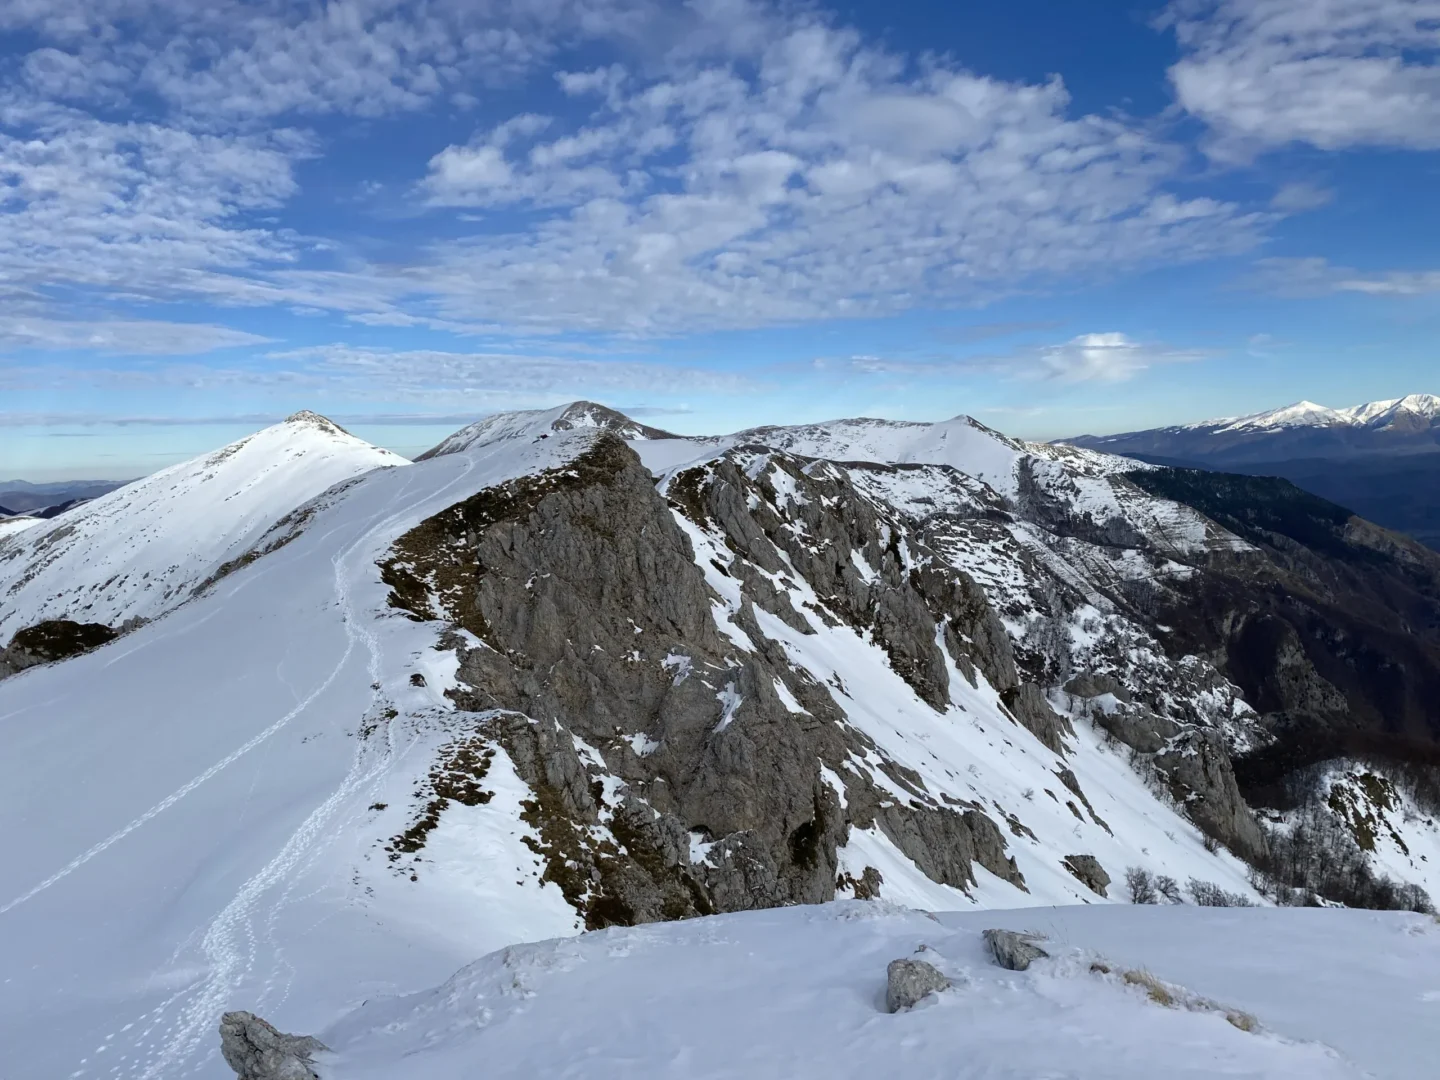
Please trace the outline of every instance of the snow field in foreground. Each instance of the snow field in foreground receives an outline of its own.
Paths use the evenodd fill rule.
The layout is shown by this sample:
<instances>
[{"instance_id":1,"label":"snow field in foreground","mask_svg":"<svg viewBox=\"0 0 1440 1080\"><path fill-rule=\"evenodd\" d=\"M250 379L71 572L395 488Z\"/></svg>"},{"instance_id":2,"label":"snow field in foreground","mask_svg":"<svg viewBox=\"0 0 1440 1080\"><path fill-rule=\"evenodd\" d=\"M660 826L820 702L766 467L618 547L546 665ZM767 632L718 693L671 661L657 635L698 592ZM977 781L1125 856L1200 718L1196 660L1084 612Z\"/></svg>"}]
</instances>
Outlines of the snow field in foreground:
<instances>
[{"instance_id":1,"label":"snow field in foreground","mask_svg":"<svg viewBox=\"0 0 1440 1080\"><path fill-rule=\"evenodd\" d=\"M596 933L504 949L466 968L432 992L367 1003L320 1035L332 1049L325 1076L340 1080L469 1080L475 1077L662 1078L989 1078L1091 1080L1238 1077L1305 1080L1366 1077L1413 1080L1427 1074L1440 1050L1440 924L1421 916L1336 910L1073 907L928 915L883 902L845 901L816 907L780 909ZM913 954L942 970L953 987L898 1015L884 1012L887 963ZM992 926L1046 934L1051 955L1025 972L1006 972L991 961L979 933ZM1162 1007L1120 973L1141 970L1167 987L1177 1005ZM1258 1023L1244 1032L1225 1018L1241 1009ZM1091 970L1098 960L1113 968L1109 976Z\"/></svg>"}]
</instances>

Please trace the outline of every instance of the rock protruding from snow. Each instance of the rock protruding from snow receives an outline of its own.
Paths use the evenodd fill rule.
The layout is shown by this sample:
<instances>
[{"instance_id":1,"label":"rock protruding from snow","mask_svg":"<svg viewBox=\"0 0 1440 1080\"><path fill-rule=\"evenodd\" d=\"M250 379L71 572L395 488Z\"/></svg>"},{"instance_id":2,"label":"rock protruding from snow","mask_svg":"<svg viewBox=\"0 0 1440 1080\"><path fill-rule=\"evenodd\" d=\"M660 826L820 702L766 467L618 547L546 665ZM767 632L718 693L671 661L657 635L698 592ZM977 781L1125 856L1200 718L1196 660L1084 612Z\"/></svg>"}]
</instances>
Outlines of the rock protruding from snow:
<instances>
[{"instance_id":1,"label":"rock protruding from snow","mask_svg":"<svg viewBox=\"0 0 1440 1080\"><path fill-rule=\"evenodd\" d=\"M910 958L891 961L887 969L887 990L886 1003L888 1012L894 1013L911 1008L927 996L948 989L952 984L939 970L925 961Z\"/></svg>"},{"instance_id":2,"label":"rock protruding from snow","mask_svg":"<svg viewBox=\"0 0 1440 1080\"><path fill-rule=\"evenodd\" d=\"M223 1014L219 1026L222 1055L240 1080L318 1080L313 1059L315 1054L325 1052L328 1048L315 1037L284 1034L261 1018L247 1011L233 1011Z\"/></svg>"},{"instance_id":3,"label":"rock protruding from snow","mask_svg":"<svg viewBox=\"0 0 1440 1080\"><path fill-rule=\"evenodd\" d=\"M1112 879L1096 857L1088 854L1068 855L1063 864L1072 875L1101 897L1107 897L1107 888Z\"/></svg>"},{"instance_id":4,"label":"rock protruding from snow","mask_svg":"<svg viewBox=\"0 0 1440 1080\"><path fill-rule=\"evenodd\" d=\"M117 636L117 630L103 624L79 623L68 620L50 620L26 628L16 633L8 646L0 649L0 678L40 664L54 662L87 652L109 642Z\"/></svg>"},{"instance_id":5,"label":"rock protruding from snow","mask_svg":"<svg viewBox=\"0 0 1440 1080\"><path fill-rule=\"evenodd\" d=\"M1000 929L988 929L983 932L983 939L999 965L1009 970L1024 971L1037 959L1048 958L1049 954L1035 944L1037 939L1031 935Z\"/></svg>"}]
</instances>

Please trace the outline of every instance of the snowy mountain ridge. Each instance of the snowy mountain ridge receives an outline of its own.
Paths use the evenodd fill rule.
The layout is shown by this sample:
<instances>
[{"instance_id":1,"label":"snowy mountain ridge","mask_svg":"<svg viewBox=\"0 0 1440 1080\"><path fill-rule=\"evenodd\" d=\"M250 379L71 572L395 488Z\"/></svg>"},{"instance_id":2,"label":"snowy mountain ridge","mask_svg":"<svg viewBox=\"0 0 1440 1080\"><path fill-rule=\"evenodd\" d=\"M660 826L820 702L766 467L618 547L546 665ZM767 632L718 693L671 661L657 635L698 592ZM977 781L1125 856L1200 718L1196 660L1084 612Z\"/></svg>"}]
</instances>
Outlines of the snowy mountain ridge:
<instances>
[{"instance_id":1,"label":"snowy mountain ridge","mask_svg":"<svg viewBox=\"0 0 1440 1080\"><path fill-rule=\"evenodd\" d=\"M408 464L402 457L364 443L316 413L300 412L279 423L204 456L169 467L93 500L60 517L42 522L24 518L0 531L0 647L18 630L50 618L113 625L156 618L185 600L193 589L287 513L330 487L376 468Z\"/></svg>"},{"instance_id":2,"label":"snowy mountain ridge","mask_svg":"<svg viewBox=\"0 0 1440 1080\"><path fill-rule=\"evenodd\" d=\"M1219 432L1266 431L1290 427L1317 426L1345 426L1381 429L1417 418L1432 421L1440 417L1440 397L1427 394L1411 394L1400 398L1375 401L1345 408L1333 409L1307 401L1240 417L1218 419L1183 425L1182 430L1213 430Z\"/></svg>"},{"instance_id":3,"label":"snowy mountain ridge","mask_svg":"<svg viewBox=\"0 0 1440 1080\"><path fill-rule=\"evenodd\" d=\"M30 974L0 986L0 1033L21 1076L224 1077L212 1034L220 1011L250 1007L289 1030L320 1032L365 1000L422 992L496 948L595 929L853 897L946 911L1118 901L1130 866L1260 904L1329 883L1259 877L1273 834L1302 835L1309 824L1252 811L1231 762L1273 744L1267 695L1294 690L1339 711L1345 696L1276 630L1277 652L1243 654L1279 681L1245 690L1212 626L1240 635L1249 623L1227 603L1294 589L1263 538L1159 489L1169 474L1095 452L1015 441L964 418L928 426L857 420L701 438L674 437L587 402L484 420L407 467L307 416L180 468L180 479L141 489L65 550L78 567L107 565L115 536L135 537L160 600L114 588L33 604L27 618L155 618L104 646L0 680L0 820L25 822L0 869L0 968ZM1433 891L1435 825L1404 790L1396 802L1358 768L1326 782L1356 792L1341 836L1357 881L1383 874ZM175 559L156 517L215 513L205 473L244 493L279 475L268 496ZM1347 525L1353 542L1389 552L1397 541ZM1363 849L1371 818L1386 803L1384 838ZM84 797L53 797L56 775ZM379 1031L360 1013L352 1037ZM334 462L320 477L295 462Z\"/></svg>"}]
</instances>

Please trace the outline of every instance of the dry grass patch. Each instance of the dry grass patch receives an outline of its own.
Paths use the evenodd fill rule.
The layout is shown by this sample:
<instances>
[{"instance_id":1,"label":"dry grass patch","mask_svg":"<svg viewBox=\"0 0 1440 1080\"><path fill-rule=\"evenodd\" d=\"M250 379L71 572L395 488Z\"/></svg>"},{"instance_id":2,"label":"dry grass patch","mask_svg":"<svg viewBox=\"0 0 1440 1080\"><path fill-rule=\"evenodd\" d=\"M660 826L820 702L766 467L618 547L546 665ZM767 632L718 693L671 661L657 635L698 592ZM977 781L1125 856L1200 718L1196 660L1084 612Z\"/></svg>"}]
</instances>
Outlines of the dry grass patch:
<instances>
[{"instance_id":1,"label":"dry grass patch","mask_svg":"<svg viewBox=\"0 0 1440 1080\"><path fill-rule=\"evenodd\" d=\"M1148 972L1141 970L1130 970L1123 973L1122 977L1125 984L1142 987L1145 991L1147 998L1154 1003L1168 1008L1176 1006L1176 998L1165 985Z\"/></svg>"},{"instance_id":2,"label":"dry grass patch","mask_svg":"<svg viewBox=\"0 0 1440 1080\"><path fill-rule=\"evenodd\" d=\"M1090 966L1091 973L1108 978L1118 978L1124 985L1140 987L1150 1002L1165 1008L1181 1008L1189 1010L1219 1013L1234 1027L1246 1033L1254 1033L1259 1030L1258 1020L1252 1015L1242 1010L1229 1008L1177 986L1163 982L1151 973L1142 969L1118 969L1103 961L1095 961Z\"/></svg>"}]
</instances>

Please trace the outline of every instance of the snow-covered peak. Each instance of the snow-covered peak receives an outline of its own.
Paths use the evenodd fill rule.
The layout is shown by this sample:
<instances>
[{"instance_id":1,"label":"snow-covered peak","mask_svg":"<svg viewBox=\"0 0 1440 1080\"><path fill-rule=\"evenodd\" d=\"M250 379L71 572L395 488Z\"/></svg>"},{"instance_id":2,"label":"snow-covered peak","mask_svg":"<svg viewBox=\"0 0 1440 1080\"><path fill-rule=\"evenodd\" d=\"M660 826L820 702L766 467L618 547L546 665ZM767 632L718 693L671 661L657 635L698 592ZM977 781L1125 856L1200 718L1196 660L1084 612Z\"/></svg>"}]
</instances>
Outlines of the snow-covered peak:
<instances>
[{"instance_id":1,"label":"snow-covered peak","mask_svg":"<svg viewBox=\"0 0 1440 1080\"><path fill-rule=\"evenodd\" d=\"M1400 398L1374 401L1354 406L1336 409L1305 400L1279 408L1237 417L1216 418L1165 430L1196 431L1215 433L1260 433L1302 428L1385 428L1398 422L1433 421L1440 419L1440 397L1428 394L1411 394Z\"/></svg>"},{"instance_id":2,"label":"snow-covered peak","mask_svg":"<svg viewBox=\"0 0 1440 1080\"><path fill-rule=\"evenodd\" d=\"M1383 428L1407 417L1429 420L1440 418L1440 397L1426 394L1412 394L1401 398L1372 402L1339 411L1354 424L1370 427Z\"/></svg>"},{"instance_id":3,"label":"snow-covered peak","mask_svg":"<svg viewBox=\"0 0 1440 1080\"><path fill-rule=\"evenodd\" d=\"M711 437L679 436L641 424L613 409L583 401L551 409L492 414L453 434L417 461L468 450L500 441L544 439L554 432L585 428L605 428L634 443L646 465L658 474L706 459L736 446L754 444L803 456L842 462L862 461L880 464L916 464L948 466L986 483L1002 495L1013 498L1018 490L1018 463L1025 458L1060 461L1070 470L1096 476L1136 469L1132 460L1078 448L1027 443L1002 434L967 415L932 423L858 417L791 426L764 426Z\"/></svg>"},{"instance_id":4,"label":"snow-covered peak","mask_svg":"<svg viewBox=\"0 0 1440 1080\"><path fill-rule=\"evenodd\" d=\"M869 418L844 419L790 427L763 427L738 433L732 438L738 442L752 442L804 456L839 461L861 461L890 464L921 464L948 465L985 482L1004 494L1013 494L1016 461L1027 452L1027 445L990 429L968 416L963 415L935 423L902 422Z\"/></svg>"},{"instance_id":5,"label":"snow-covered peak","mask_svg":"<svg viewBox=\"0 0 1440 1080\"><path fill-rule=\"evenodd\" d=\"M416 460L423 460L471 449L501 441L547 437L553 432L587 428L608 430L630 441L680 438L667 432L641 424L618 411L589 401L577 401L565 405L543 410L525 410L495 413L457 431Z\"/></svg>"},{"instance_id":6,"label":"snow-covered peak","mask_svg":"<svg viewBox=\"0 0 1440 1080\"><path fill-rule=\"evenodd\" d=\"M286 514L336 484L376 468L407 464L404 458L360 440L317 413L302 412L218 450L168 468L116 490L56 518L0 534L0 644L24 626L55 617L116 625L132 618L152 619L183 602L200 582Z\"/></svg>"},{"instance_id":7,"label":"snow-covered peak","mask_svg":"<svg viewBox=\"0 0 1440 1080\"><path fill-rule=\"evenodd\" d=\"M1218 430L1229 432L1271 430L1296 427L1312 427L1344 425L1351 422L1344 413L1307 400L1303 400L1293 404L1231 420Z\"/></svg>"}]
</instances>

